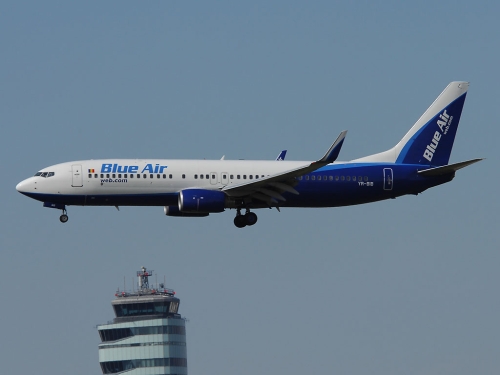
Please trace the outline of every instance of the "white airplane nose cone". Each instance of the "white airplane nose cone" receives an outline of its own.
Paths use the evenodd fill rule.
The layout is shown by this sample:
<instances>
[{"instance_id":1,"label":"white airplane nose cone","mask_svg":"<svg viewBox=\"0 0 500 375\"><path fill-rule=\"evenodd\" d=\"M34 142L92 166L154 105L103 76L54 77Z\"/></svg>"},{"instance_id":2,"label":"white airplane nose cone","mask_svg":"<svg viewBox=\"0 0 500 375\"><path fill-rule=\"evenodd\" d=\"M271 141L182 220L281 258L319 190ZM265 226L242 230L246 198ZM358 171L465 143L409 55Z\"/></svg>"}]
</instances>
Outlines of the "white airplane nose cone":
<instances>
[{"instance_id":1,"label":"white airplane nose cone","mask_svg":"<svg viewBox=\"0 0 500 375\"><path fill-rule=\"evenodd\" d=\"M21 193L27 192L26 191L27 186L27 182L28 181L24 180L22 181L16 185L16 190Z\"/></svg>"},{"instance_id":2,"label":"white airplane nose cone","mask_svg":"<svg viewBox=\"0 0 500 375\"><path fill-rule=\"evenodd\" d=\"M16 185L16 189L18 192L22 192L23 184L23 182L21 182Z\"/></svg>"}]
</instances>

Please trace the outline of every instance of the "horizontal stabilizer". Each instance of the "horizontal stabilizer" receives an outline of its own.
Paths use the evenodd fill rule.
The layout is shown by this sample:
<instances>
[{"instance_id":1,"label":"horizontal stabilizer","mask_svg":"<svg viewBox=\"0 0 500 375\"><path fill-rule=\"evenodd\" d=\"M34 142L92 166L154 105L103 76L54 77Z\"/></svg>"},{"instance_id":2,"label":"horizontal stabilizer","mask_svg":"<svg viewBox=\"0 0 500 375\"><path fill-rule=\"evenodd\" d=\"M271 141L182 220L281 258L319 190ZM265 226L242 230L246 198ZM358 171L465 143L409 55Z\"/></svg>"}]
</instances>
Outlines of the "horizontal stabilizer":
<instances>
[{"instance_id":1,"label":"horizontal stabilizer","mask_svg":"<svg viewBox=\"0 0 500 375\"><path fill-rule=\"evenodd\" d=\"M462 162L448 165L424 170L418 171L418 174L425 176L438 176L453 173L458 170L480 161L484 159L480 158L478 159L474 159L467 161Z\"/></svg>"}]
</instances>

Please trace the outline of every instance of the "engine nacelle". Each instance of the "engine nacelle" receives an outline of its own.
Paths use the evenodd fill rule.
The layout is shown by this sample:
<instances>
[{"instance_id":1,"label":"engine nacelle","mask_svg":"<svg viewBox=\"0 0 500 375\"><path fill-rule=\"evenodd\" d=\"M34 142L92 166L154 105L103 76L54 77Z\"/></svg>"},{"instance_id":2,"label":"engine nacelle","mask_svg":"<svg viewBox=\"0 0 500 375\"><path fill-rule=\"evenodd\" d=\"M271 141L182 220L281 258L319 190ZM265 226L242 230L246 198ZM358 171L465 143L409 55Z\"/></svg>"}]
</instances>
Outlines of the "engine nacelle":
<instances>
[{"instance_id":1,"label":"engine nacelle","mask_svg":"<svg viewBox=\"0 0 500 375\"><path fill-rule=\"evenodd\" d=\"M207 213L187 213L179 211L179 210L178 206L164 206L164 209L165 215L169 216L178 217L205 217L210 215Z\"/></svg>"},{"instance_id":2,"label":"engine nacelle","mask_svg":"<svg viewBox=\"0 0 500 375\"><path fill-rule=\"evenodd\" d=\"M179 211L187 213L214 213L223 212L225 207L226 196L223 192L216 190L194 189L185 189L180 192L178 204Z\"/></svg>"}]
</instances>

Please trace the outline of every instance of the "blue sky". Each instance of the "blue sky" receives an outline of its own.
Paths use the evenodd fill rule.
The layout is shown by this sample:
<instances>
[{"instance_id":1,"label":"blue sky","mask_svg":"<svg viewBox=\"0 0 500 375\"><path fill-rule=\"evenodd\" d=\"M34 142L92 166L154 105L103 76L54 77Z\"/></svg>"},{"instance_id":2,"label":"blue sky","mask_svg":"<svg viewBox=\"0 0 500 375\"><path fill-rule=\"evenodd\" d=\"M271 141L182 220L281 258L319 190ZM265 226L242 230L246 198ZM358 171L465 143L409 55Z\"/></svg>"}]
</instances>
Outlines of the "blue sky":
<instances>
[{"instance_id":1,"label":"blue sky","mask_svg":"<svg viewBox=\"0 0 500 375\"><path fill-rule=\"evenodd\" d=\"M113 318L110 302L117 287L131 286L133 275L144 265L166 279L181 300L180 311L187 318L188 366L189 374L302 374L306 373L391 374L497 374L500 367L498 286L500 282L497 175L499 132L494 111L498 108L499 8L497 2L427 1L406 3L262 1L245 2L82 2L5 2L0 13L0 155L2 159L0 259L3 297L0 325L2 373L99 374L97 325ZM162 208L69 207L69 223L62 225L58 213L15 192L15 184L44 167L64 161L104 158L149 158L272 159L284 148L289 160L314 160L321 156L342 129L350 130L339 158L344 161L392 148L444 88L452 80L468 80L471 84L450 162L485 156L487 160L460 171L452 182L415 196L360 206L331 209L260 210L258 225L240 230L233 227L233 211L200 219L165 218Z\"/></svg>"}]
</instances>

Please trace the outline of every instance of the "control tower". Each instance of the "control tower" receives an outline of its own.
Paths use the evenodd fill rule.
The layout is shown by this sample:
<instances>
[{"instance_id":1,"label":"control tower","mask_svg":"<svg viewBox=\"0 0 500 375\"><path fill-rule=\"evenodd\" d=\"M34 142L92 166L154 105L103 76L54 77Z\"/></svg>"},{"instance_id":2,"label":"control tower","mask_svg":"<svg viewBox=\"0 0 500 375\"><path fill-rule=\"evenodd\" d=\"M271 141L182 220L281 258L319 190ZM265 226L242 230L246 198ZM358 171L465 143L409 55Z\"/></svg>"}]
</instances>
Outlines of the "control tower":
<instances>
[{"instance_id":1,"label":"control tower","mask_svg":"<svg viewBox=\"0 0 500 375\"><path fill-rule=\"evenodd\" d=\"M180 300L176 298L174 290L165 288L163 283L156 287L150 287L149 278L154 272L143 267L137 272L138 282L138 290L133 292L117 291L114 299L111 303L116 317L111 322L97 326L101 341L99 345L99 361L103 374L112 374L125 372L129 375L144 375L148 374L163 375L187 375L187 356L185 326L185 320L178 312Z\"/></svg>"}]
</instances>

